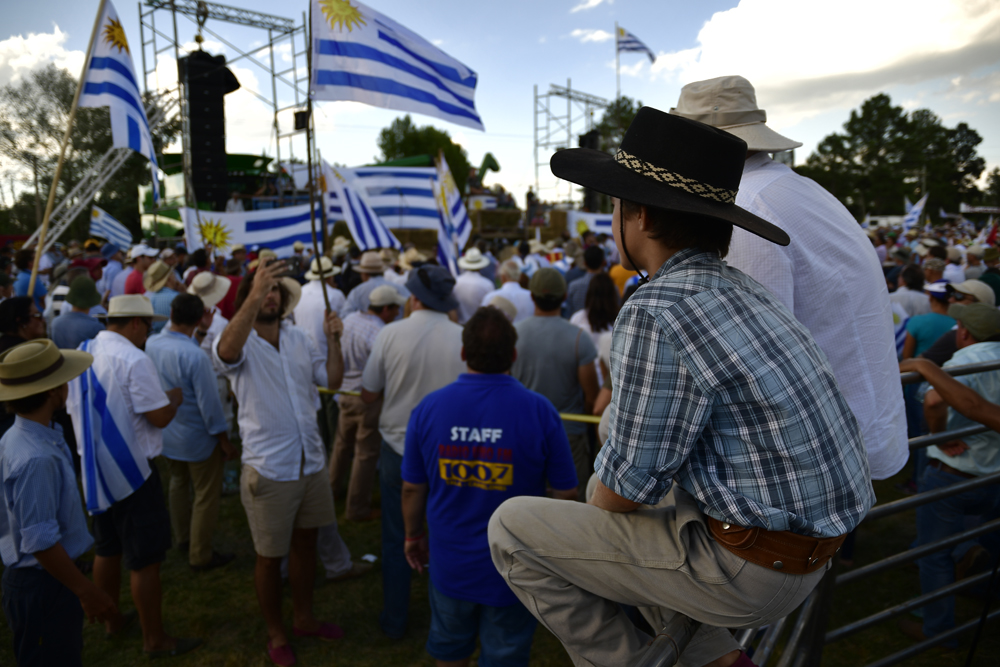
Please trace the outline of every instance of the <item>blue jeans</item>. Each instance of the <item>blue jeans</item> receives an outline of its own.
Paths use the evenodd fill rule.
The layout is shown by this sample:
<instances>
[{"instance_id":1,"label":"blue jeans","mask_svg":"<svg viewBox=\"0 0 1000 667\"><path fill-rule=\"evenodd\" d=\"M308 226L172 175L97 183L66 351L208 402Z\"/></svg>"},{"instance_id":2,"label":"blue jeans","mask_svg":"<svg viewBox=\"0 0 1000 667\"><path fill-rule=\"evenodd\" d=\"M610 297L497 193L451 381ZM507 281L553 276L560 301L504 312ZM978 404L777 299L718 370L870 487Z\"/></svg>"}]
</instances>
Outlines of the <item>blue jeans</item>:
<instances>
[{"instance_id":1,"label":"blue jeans","mask_svg":"<svg viewBox=\"0 0 1000 667\"><path fill-rule=\"evenodd\" d=\"M401 638L407 630L410 597L411 569L405 558L404 551L405 529L401 504L402 480L401 471L402 457L383 440L381 447L379 466L382 514L381 518L382 552L383 607L380 617L380 626L384 633L392 638Z\"/></svg>"},{"instance_id":2,"label":"blue jeans","mask_svg":"<svg viewBox=\"0 0 1000 667\"><path fill-rule=\"evenodd\" d=\"M432 582L429 586L429 599L431 610L431 625L426 647L429 654L439 661L457 661L466 659L474 653L477 635L482 647L478 662L479 667L528 667L530 652L537 621L520 601L505 607L490 606L453 598L440 592Z\"/></svg>"},{"instance_id":3,"label":"blue jeans","mask_svg":"<svg viewBox=\"0 0 1000 667\"><path fill-rule=\"evenodd\" d=\"M2 575L2 606L12 633L15 662L21 667L45 667L53 665L69 667L82 666L84 612L78 598L64 585L43 569L29 568L7 568Z\"/></svg>"},{"instance_id":4,"label":"blue jeans","mask_svg":"<svg viewBox=\"0 0 1000 667\"><path fill-rule=\"evenodd\" d=\"M965 515L982 515L984 523L1000 517L1000 488L994 485L973 490L922 506L917 508L917 545L927 544L963 532ZM951 556L952 548L947 548L933 553L919 560L921 592L926 594L954 582L955 563ZM923 606L924 633L928 638L954 628L954 596L949 596ZM965 478L945 472L931 466L925 466L918 482L918 489L921 493L965 481ZM980 537L980 542L994 557L1000 547L1000 534L993 532ZM949 642L954 647L958 642Z\"/></svg>"}]
</instances>

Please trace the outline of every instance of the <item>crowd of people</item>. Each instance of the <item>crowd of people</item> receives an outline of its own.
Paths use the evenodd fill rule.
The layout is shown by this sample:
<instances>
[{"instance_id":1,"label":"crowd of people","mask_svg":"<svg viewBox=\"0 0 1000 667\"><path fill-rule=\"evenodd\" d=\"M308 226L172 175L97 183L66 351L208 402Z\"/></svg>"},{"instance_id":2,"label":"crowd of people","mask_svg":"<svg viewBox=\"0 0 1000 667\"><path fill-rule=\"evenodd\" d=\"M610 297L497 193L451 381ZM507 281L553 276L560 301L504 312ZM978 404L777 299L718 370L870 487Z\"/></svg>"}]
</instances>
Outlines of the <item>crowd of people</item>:
<instances>
[{"instance_id":1,"label":"crowd of people","mask_svg":"<svg viewBox=\"0 0 1000 667\"><path fill-rule=\"evenodd\" d=\"M924 491L999 471L997 432L985 432L910 455L907 438L979 423L1000 427L1000 370L952 379L942 368L1000 360L1000 271L995 238L977 244L959 224L925 230L863 229L829 193L768 155L801 145L770 129L745 78L725 77L687 85L670 113L642 108L615 155L584 149L561 151L551 161L555 175L613 196L613 234L524 241L475 239L459 260L457 278L418 248L361 252L340 236L315 258L299 243L282 259L266 248L119 247L94 240L54 248L42 257L33 295L27 295L34 256L30 247L12 255L9 296L0 303L0 399L9 405L0 450L3 603L19 665L80 664L83 620L101 621L112 638L137 618L120 610L121 567L127 570L145 652L154 658L186 653L202 642L164 633L160 566L171 547L184 551L194 573L225 567L238 556L212 548L227 460L241 460L239 491L255 553L254 583L273 664L295 665L294 638L340 639L344 630L312 612L317 558L329 580L364 576L373 566L354 560L338 529L334 497L345 497L345 520L381 523L382 633L397 640L409 630L411 572L429 570L431 623L426 649L439 665L465 665L480 642L480 664L526 665L538 621L558 636L576 665L631 665L674 613L702 622L683 655L684 665L753 665L729 630L764 625L794 610L819 581L835 555L851 564L855 529L875 501L872 485L912 465L913 489ZM963 529L966 514L1000 517L1000 490L985 487L920 508L916 542L924 545ZM1000 542L990 535L919 560L924 593L983 570L1000 551ZM922 623L901 626L916 639L934 636L954 626L953 597L925 605ZM281 611L283 577L291 587L291 631ZM899 372L918 371L927 383L901 386ZM92 582L81 557L93 549Z\"/></svg>"}]
</instances>

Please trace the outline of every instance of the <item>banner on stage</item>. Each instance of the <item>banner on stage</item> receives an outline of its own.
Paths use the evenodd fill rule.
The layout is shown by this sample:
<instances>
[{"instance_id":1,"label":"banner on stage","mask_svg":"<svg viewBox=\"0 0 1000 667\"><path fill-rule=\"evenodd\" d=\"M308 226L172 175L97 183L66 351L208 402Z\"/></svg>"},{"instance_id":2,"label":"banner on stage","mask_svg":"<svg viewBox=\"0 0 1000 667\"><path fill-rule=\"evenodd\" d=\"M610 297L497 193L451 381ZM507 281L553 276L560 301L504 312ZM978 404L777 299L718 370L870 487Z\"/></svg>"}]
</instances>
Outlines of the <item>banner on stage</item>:
<instances>
[{"instance_id":1,"label":"banner on stage","mask_svg":"<svg viewBox=\"0 0 1000 667\"><path fill-rule=\"evenodd\" d=\"M580 228L585 224L585 228L598 234L603 233L610 235L612 234L612 214L607 214L591 213L576 211L567 211L567 227L571 235L575 237L580 236Z\"/></svg>"},{"instance_id":2,"label":"banner on stage","mask_svg":"<svg viewBox=\"0 0 1000 667\"><path fill-rule=\"evenodd\" d=\"M242 244L248 249L255 245L272 249L279 257L291 256L294 244L297 240L311 247L312 235L309 208L307 204L293 207L228 213L201 211L186 207L179 209L188 243L187 250L193 251L199 248L210 248L227 256L231 254L231 248L237 244ZM318 233L322 226L321 212L317 206L316 216Z\"/></svg>"}]
</instances>

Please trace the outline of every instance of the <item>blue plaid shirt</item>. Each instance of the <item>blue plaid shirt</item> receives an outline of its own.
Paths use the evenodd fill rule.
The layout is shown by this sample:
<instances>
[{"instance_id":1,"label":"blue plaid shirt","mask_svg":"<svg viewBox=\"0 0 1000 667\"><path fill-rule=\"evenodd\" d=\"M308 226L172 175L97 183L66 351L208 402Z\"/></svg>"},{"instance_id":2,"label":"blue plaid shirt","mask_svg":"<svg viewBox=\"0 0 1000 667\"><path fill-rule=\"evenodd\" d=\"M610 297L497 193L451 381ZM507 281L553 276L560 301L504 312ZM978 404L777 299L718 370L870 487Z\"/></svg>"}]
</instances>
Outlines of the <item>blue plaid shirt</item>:
<instances>
[{"instance_id":1,"label":"blue plaid shirt","mask_svg":"<svg viewBox=\"0 0 1000 667\"><path fill-rule=\"evenodd\" d=\"M741 272L727 266L716 254L687 249L674 255L623 306L614 327L611 367L613 393L608 440L599 453L594 469L604 484L621 496L639 503L655 504L666 495L674 479L698 500L704 513L733 524L826 537L846 534L859 523L875 500L863 440L857 422L839 390L827 360L806 329L765 288Z\"/></svg>"}]
</instances>

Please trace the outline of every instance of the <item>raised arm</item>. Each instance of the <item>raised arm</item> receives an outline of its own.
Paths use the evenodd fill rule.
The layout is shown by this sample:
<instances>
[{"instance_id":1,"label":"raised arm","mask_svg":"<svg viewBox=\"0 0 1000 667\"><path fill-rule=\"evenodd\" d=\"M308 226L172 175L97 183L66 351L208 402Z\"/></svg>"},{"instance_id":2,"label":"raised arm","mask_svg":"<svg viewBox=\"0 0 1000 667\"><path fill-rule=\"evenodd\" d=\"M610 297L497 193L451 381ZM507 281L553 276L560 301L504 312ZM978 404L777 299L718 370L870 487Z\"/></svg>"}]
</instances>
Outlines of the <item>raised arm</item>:
<instances>
[{"instance_id":1,"label":"raised arm","mask_svg":"<svg viewBox=\"0 0 1000 667\"><path fill-rule=\"evenodd\" d=\"M279 261L273 262L265 259L261 262L252 279L253 283L245 301L221 334L218 346L218 356L224 363L231 364L238 360L265 298L278 283L279 274L284 270L284 263Z\"/></svg>"}]
</instances>

